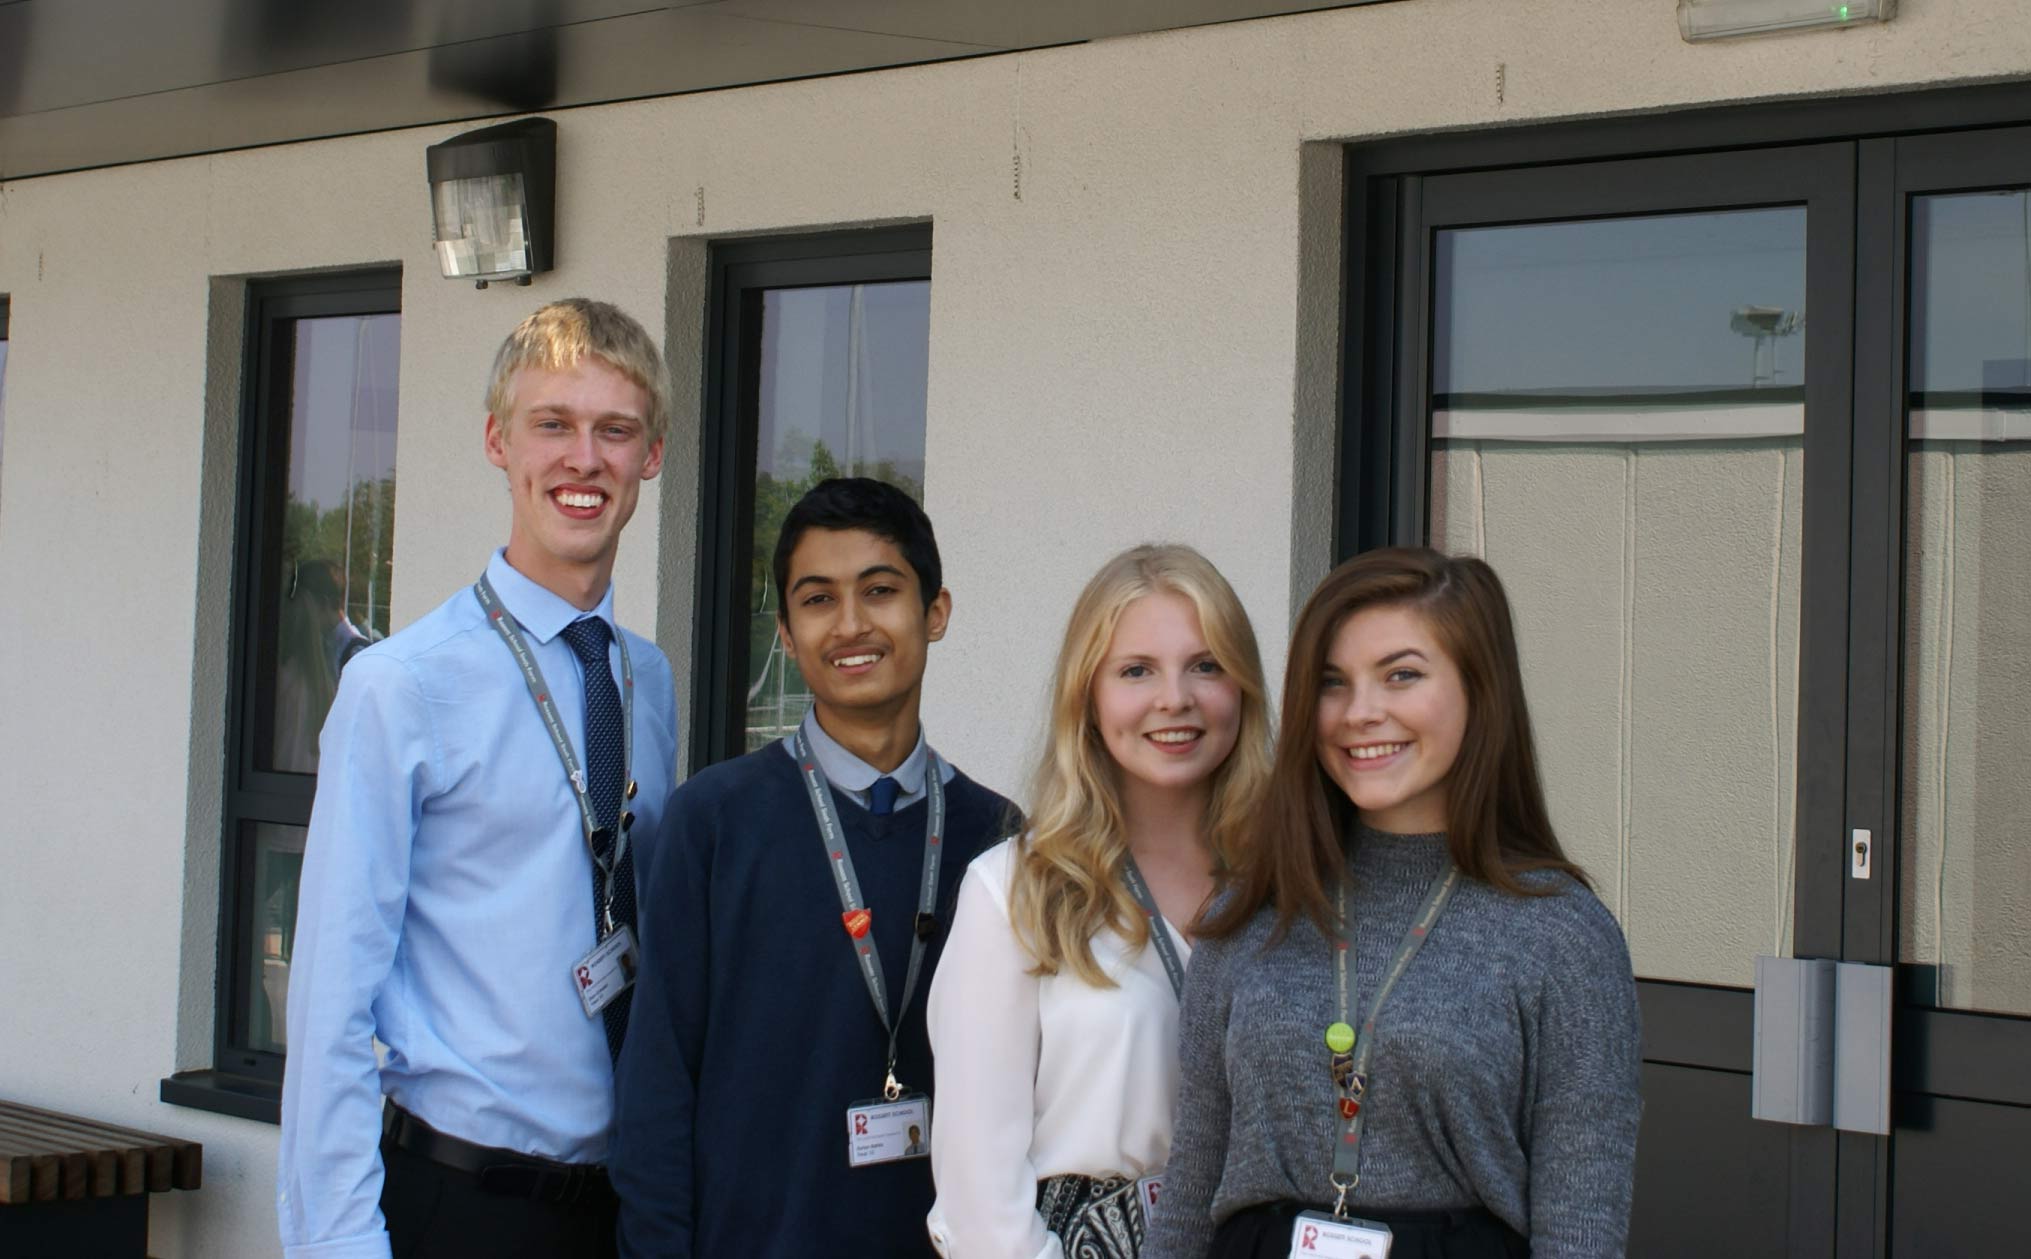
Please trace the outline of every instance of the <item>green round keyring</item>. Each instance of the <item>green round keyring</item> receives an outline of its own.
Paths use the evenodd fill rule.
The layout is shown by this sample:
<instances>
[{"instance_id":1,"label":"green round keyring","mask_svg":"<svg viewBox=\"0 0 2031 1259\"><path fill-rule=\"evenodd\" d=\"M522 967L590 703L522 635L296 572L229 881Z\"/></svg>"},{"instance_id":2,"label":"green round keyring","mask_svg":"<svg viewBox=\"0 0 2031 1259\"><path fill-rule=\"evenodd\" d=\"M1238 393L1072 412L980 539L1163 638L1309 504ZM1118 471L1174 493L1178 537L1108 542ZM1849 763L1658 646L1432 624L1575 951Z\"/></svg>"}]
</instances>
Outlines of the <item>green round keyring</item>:
<instances>
[{"instance_id":1,"label":"green round keyring","mask_svg":"<svg viewBox=\"0 0 2031 1259\"><path fill-rule=\"evenodd\" d=\"M1335 1022L1326 1029L1325 1041L1329 1049L1336 1053L1345 1053L1352 1049L1355 1042L1355 1031L1345 1022Z\"/></svg>"}]
</instances>

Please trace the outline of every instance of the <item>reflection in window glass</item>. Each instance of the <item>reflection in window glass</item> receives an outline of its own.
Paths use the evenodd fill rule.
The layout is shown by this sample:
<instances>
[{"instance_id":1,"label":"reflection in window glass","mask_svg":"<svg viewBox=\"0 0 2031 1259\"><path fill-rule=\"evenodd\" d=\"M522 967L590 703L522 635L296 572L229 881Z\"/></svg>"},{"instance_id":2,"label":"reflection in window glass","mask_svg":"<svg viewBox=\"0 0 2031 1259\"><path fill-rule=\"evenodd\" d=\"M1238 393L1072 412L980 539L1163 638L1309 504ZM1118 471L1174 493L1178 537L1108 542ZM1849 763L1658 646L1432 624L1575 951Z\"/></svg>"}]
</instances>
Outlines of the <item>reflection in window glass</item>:
<instances>
[{"instance_id":1,"label":"reflection in window glass","mask_svg":"<svg viewBox=\"0 0 2031 1259\"><path fill-rule=\"evenodd\" d=\"M285 503L267 589L273 590L273 684L263 688L269 736L258 749L260 768L314 774L318 764L317 739L345 663L359 650L390 632L388 601L392 561L400 316L386 315L298 319L293 325L293 365Z\"/></svg>"},{"instance_id":2,"label":"reflection in window glass","mask_svg":"<svg viewBox=\"0 0 2031 1259\"><path fill-rule=\"evenodd\" d=\"M770 569L783 517L802 494L819 480L844 474L873 477L900 487L922 503L929 326L928 280L768 290L763 299L748 650L746 749L753 750L787 733L801 718L811 698L796 665L782 650L774 629L781 598Z\"/></svg>"},{"instance_id":3,"label":"reflection in window glass","mask_svg":"<svg viewBox=\"0 0 2031 1259\"><path fill-rule=\"evenodd\" d=\"M1788 954L1794 842L1805 337L1805 210L1794 207L1445 231L1436 236L1430 539L1446 551L1483 555L1501 574L1513 603L1546 790L1560 838L1622 921L1639 976L1747 986L1757 953Z\"/></svg>"},{"instance_id":4,"label":"reflection in window glass","mask_svg":"<svg viewBox=\"0 0 2031 1259\"><path fill-rule=\"evenodd\" d=\"M286 1050L286 1004L297 912L298 887L307 830L303 827L252 822L248 826L254 846L254 873L250 939L243 942L242 956L248 968L246 1044L257 1050L280 1053Z\"/></svg>"},{"instance_id":5,"label":"reflection in window glass","mask_svg":"<svg viewBox=\"0 0 2031 1259\"><path fill-rule=\"evenodd\" d=\"M2031 538L2031 195L2019 191L1915 198L1912 207L1911 395L1908 413L1900 945L1899 959L1920 967L1915 994L1941 1006L2031 1015L2031 774Z\"/></svg>"}]
</instances>

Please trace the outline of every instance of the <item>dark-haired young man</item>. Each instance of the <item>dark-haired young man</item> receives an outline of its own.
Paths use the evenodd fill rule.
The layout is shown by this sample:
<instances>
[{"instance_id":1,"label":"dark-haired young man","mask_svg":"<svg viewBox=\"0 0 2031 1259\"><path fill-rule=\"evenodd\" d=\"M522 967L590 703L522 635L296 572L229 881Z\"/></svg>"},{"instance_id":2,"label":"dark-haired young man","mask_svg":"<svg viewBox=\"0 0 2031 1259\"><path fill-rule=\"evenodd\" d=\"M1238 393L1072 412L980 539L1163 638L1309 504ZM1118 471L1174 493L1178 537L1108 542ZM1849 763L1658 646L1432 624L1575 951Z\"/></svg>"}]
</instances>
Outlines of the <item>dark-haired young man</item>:
<instances>
[{"instance_id":1,"label":"dark-haired young man","mask_svg":"<svg viewBox=\"0 0 2031 1259\"><path fill-rule=\"evenodd\" d=\"M924 1135L938 1139L927 1097L932 1068L922 1009L959 882L973 856L1003 835L1014 812L1006 801L951 768L925 742L918 717L928 643L943 637L951 608L929 519L902 491L866 478L824 480L787 514L772 564L781 599L777 630L815 698L798 731L783 741L699 773L671 796L663 842L644 873L643 960L628 1043L621 1061L612 1172L621 1200L621 1254L639 1259L780 1259L817 1254L908 1255L928 1252L924 1219L934 1199Z\"/></svg>"}]
</instances>

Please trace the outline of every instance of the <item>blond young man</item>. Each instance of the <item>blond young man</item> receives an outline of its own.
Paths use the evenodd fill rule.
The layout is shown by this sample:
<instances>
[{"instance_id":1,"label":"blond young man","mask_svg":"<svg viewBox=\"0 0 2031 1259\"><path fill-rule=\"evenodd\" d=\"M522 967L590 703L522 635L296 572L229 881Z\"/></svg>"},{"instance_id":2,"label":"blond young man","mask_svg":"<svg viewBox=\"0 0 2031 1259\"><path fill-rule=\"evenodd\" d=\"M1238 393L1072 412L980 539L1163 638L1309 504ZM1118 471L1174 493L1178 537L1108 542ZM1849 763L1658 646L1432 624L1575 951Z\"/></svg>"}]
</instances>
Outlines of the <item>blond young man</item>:
<instances>
[{"instance_id":1,"label":"blond young man","mask_svg":"<svg viewBox=\"0 0 2031 1259\"><path fill-rule=\"evenodd\" d=\"M633 997L634 861L656 839L676 760L673 674L655 644L614 624L611 569L642 484L660 471L669 391L659 352L640 324L610 304L570 298L538 309L500 347L486 399L484 454L507 475L510 535L473 586L350 661L321 737L321 769L305 854L292 967L277 1204L288 1259L426 1259L433 1256L611 1256L616 1203L604 1167L613 1117L613 1073Z\"/></svg>"}]
</instances>

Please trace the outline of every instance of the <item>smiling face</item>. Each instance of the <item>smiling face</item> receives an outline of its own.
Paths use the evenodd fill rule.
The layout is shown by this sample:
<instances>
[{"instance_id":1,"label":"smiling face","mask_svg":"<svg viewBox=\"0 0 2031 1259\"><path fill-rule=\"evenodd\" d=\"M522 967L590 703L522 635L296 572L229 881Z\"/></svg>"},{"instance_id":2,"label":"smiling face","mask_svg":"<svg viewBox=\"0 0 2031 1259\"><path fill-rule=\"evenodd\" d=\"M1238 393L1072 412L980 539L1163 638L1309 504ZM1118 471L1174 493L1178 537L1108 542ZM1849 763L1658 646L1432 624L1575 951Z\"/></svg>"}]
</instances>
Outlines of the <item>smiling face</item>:
<instances>
[{"instance_id":1,"label":"smiling face","mask_svg":"<svg viewBox=\"0 0 2031 1259\"><path fill-rule=\"evenodd\" d=\"M1468 701L1459 669L1420 612L1397 604L1365 608L1349 616L1331 640L1323 673L1316 722L1317 754L1324 771L1357 808L1362 821L1376 830L1409 835L1447 829L1446 784L1459 753L1468 717Z\"/></svg>"},{"instance_id":2,"label":"smiling face","mask_svg":"<svg viewBox=\"0 0 2031 1259\"><path fill-rule=\"evenodd\" d=\"M928 643L943 637L950 610L950 596L941 590L926 609L916 574L895 543L866 530L806 529L790 555L779 636L786 650L793 656L819 707L864 720L885 721L906 710L914 716L921 690Z\"/></svg>"},{"instance_id":3,"label":"smiling face","mask_svg":"<svg viewBox=\"0 0 2031 1259\"><path fill-rule=\"evenodd\" d=\"M1234 748L1240 724L1241 687L1220 666L1206 642L1195 605L1183 595L1158 590L1133 601L1122 612L1091 687L1091 719L1109 753L1127 781L1162 791L1207 791L1210 780Z\"/></svg>"},{"instance_id":4,"label":"smiling face","mask_svg":"<svg viewBox=\"0 0 2031 1259\"><path fill-rule=\"evenodd\" d=\"M507 559L519 572L582 607L587 594L596 603L609 583L620 532L634 512L641 483L660 471L663 445L647 435L648 393L601 359L586 357L567 370L554 371L531 367L516 372L509 387L510 415L489 414L484 447L490 461L506 471L513 508Z\"/></svg>"}]
</instances>

